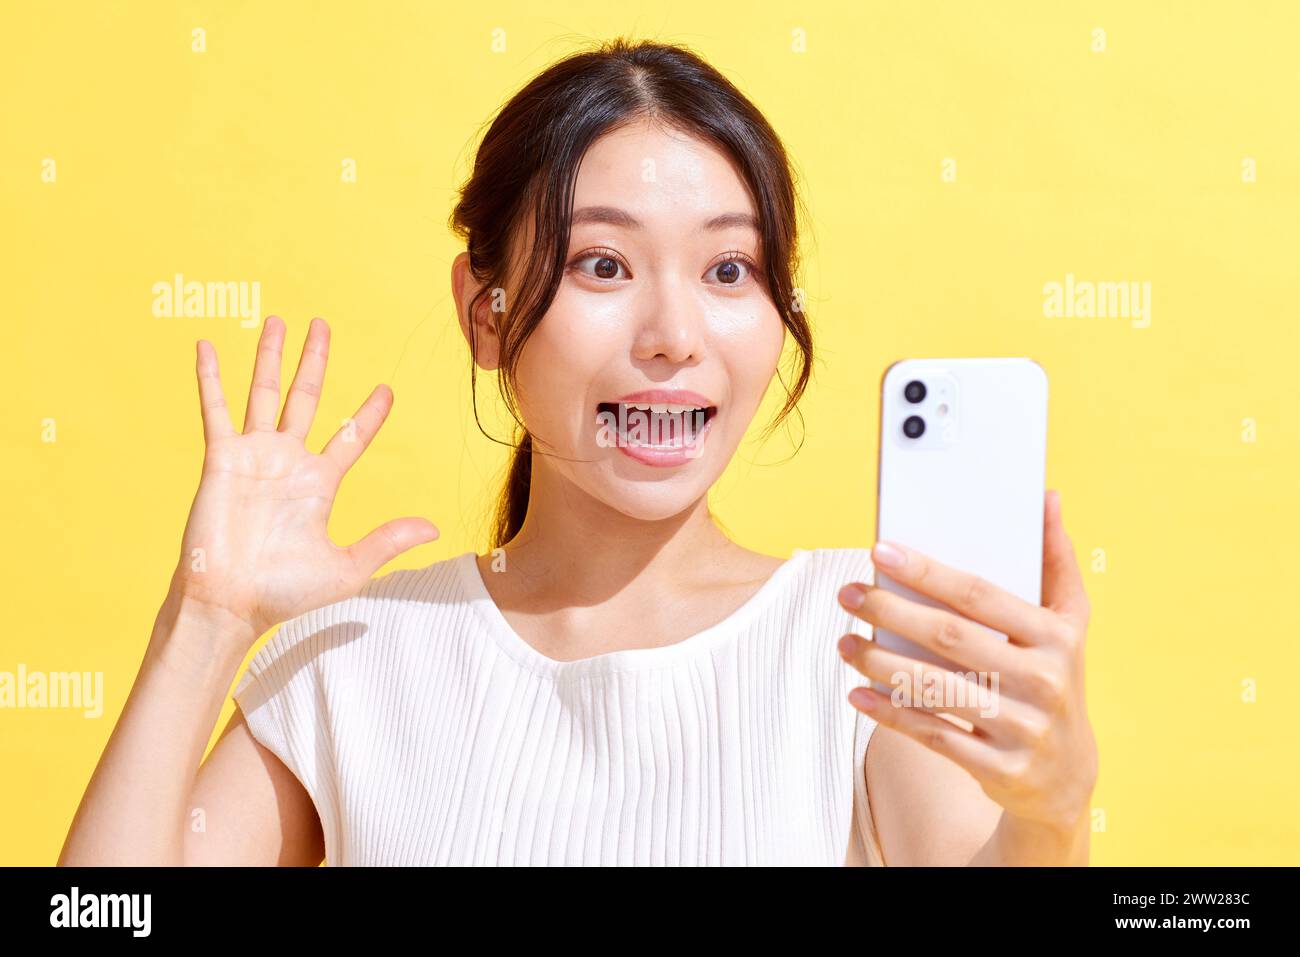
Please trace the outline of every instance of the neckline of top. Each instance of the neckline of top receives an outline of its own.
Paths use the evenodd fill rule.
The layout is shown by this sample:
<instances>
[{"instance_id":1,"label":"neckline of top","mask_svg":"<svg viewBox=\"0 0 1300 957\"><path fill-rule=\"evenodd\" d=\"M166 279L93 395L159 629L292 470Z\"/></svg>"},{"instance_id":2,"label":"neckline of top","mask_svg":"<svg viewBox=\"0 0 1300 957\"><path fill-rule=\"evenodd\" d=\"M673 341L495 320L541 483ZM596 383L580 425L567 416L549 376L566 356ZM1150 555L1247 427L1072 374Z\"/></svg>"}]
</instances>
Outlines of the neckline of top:
<instances>
[{"instance_id":1,"label":"neckline of top","mask_svg":"<svg viewBox=\"0 0 1300 957\"><path fill-rule=\"evenodd\" d=\"M555 677L605 674L661 667L677 662L695 653L712 648L736 634L779 595L783 584L812 555L810 550L795 548L792 553L764 582L757 591L720 621L676 642L658 647L625 649L572 660L558 660L543 654L516 632L490 595L477 564L477 552L467 551L454 559L466 595L498 647L515 662L534 672Z\"/></svg>"}]
</instances>

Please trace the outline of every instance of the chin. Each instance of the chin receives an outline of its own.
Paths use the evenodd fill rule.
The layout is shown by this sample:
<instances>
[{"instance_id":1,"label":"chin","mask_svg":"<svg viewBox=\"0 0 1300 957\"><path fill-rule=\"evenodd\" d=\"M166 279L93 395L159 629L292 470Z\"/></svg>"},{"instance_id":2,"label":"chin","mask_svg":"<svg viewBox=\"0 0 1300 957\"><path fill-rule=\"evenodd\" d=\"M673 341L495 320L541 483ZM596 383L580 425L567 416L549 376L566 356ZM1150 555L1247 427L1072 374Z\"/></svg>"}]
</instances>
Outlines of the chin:
<instances>
[{"instance_id":1,"label":"chin","mask_svg":"<svg viewBox=\"0 0 1300 957\"><path fill-rule=\"evenodd\" d=\"M627 468L620 463L616 469L602 472L599 489L588 489L589 493L611 508L633 519L641 521L659 521L671 518L694 506L708 491L716 477L711 470L706 474L703 470L704 462L696 462L680 468L656 468L631 462L632 468Z\"/></svg>"}]
</instances>

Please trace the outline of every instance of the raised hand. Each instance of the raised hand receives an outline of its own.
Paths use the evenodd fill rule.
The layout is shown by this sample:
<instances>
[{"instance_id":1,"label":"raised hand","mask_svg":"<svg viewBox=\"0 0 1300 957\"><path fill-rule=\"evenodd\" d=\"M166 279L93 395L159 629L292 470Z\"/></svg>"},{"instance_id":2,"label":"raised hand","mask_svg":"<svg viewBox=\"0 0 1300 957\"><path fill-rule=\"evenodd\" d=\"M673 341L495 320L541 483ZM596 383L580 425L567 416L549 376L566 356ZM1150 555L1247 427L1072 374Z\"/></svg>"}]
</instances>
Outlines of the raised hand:
<instances>
[{"instance_id":1,"label":"raised hand","mask_svg":"<svg viewBox=\"0 0 1300 957\"><path fill-rule=\"evenodd\" d=\"M866 688L853 689L849 697L853 706L962 766L979 782L986 794L1015 818L1066 832L1086 818L1098 768L1097 745L1087 716L1084 689L1084 650L1091 609L1072 546L1061 521L1058 493L1046 495L1042 606L1033 605L973 575L946 566L911 548L896 546L902 564L887 564L888 553L879 543L872 554L877 570L911 589L941 601L954 611L931 607L870 585L852 582L840 591L840 603L857 617L912 640L961 667L955 672L890 651L856 635L844 635L839 646L842 657L861 673L895 689L889 698ZM944 690L938 701L921 694L899 694L910 685ZM979 623L1008 636L1007 642L974 623ZM964 727L939 714L960 718ZM996 686L984 676L996 676Z\"/></svg>"},{"instance_id":2,"label":"raised hand","mask_svg":"<svg viewBox=\"0 0 1300 957\"><path fill-rule=\"evenodd\" d=\"M278 317L267 317L260 337L242 434L234 429L223 394L215 349L206 339L197 342L197 373L206 448L200 483L183 536L181 555L172 583L172 597L204 606L247 625L252 641L279 622L357 593L380 567L404 551L437 538L439 530L424 518L410 517L389 521L348 547L335 546L327 535L327 523L340 481L370 443L391 409L393 394L381 384L317 455L306 448L305 439L314 419L326 367L330 333L325 321L313 318L277 427L285 325Z\"/></svg>"}]
</instances>

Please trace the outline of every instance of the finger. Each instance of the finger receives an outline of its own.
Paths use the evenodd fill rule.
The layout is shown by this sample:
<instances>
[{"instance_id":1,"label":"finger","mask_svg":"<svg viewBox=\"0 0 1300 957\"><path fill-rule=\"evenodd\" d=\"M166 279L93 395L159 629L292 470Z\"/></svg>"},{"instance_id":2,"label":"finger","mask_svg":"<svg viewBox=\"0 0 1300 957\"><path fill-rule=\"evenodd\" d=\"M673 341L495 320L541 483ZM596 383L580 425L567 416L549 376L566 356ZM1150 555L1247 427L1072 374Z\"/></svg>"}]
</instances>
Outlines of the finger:
<instances>
[{"instance_id":1,"label":"finger","mask_svg":"<svg viewBox=\"0 0 1300 957\"><path fill-rule=\"evenodd\" d=\"M1032 604L978 576L943 564L918 551L894 542L878 542L872 552L872 560L876 571L917 592L937 599L959 614L1001 632L1019 644L1032 645L1044 643L1054 631L1053 613L1040 606Z\"/></svg>"},{"instance_id":2,"label":"finger","mask_svg":"<svg viewBox=\"0 0 1300 957\"><path fill-rule=\"evenodd\" d=\"M254 431L271 431L275 429L276 414L280 406L280 372L285 329L283 321L275 316L267 316L259 341L247 405L243 433L248 434Z\"/></svg>"},{"instance_id":3,"label":"finger","mask_svg":"<svg viewBox=\"0 0 1300 957\"><path fill-rule=\"evenodd\" d=\"M329 441L321 454L331 459L337 464L341 472L347 471L356 461L368 446L388 415L394 398L391 390L385 385L378 385L354 416L346 421Z\"/></svg>"},{"instance_id":4,"label":"finger","mask_svg":"<svg viewBox=\"0 0 1300 957\"><path fill-rule=\"evenodd\" d=\"M893 652L858 635L848 634L842 637L837 646L842 659L860 673L888 687L895 701L935 713L944 712L960 717L985 732L989 732L999 713L999 702L992 688L982 686L967 676Z\"/></svg>"},{"instance_id":5,"label":"finger","mask_svg":"<svg viewBox=\"0 0 1300 957\"><path fill-rule=\"evenodd\" d=\"M877 627L912 640L956 664L986 672L1004 670L1011 665L1011 651L1006 641L980 625L946 610L924 605L877 586L861 583L853 583L840 590L840 603L855 615Z\"/></svg>"},{"instance_id":6,"label":"finger","mask_svg":"<svg viewBox=\"0 0 1300 957\"><path fill-rule=\"evenodd\" d=\"M320 396L327 363L330 334L328 326L322 319L312 318L296 372L286 399L279 426L279 431L286 432L305 440L314 419Z\"/></svg>"},{"instance_id":7,"label":"finger","mask_svg":"<svg viewBox=\"0 0 1300 957\"><path fill-rule=\"evenodd\" d=\"M943 717L912 707L894 704L891 698L867 688L855 688L847 697L853 707L876 720L878 724L890 727L912 738L929 749L948 758L967 770L978 780L992 770L998 750L991 744L962 729Z\"/></svg>"},{"instance_id":8,"label":"finger","mask_svg":"<svg viewBox=\"0 0 1300 957\"><path fill-rule=\"evenodd\" d=\"M196 345L196 368L205 442L216 438L235 434L221 384L216 351L212 344L205 340L199 340Z\"/></svg>"},{"instance_id":9,"label":"finger","mask_svg":"<svg viewBox=\"0 0 1300 957\"><path fill-rule=\"evenodd\" d=\"M1065 531L1062 520L1058 490L1048 490L1045 500L1044 553L1042 587L1044 605L1076 624L1086 622L1090 613L1090 606L1073 545Z\"/></svg>"},{"instance_id":10,"label":"finger","mask_svg":"<svg viewBox=\"0 0 1300 957\"><path fill-rule=\"evenodd\" d=\"M440 532L430 521L416 517L408 517L386 522L346 550L360 573L367 579L396 556L414 547L438 539Z\"/></svg>"}]
</instances>

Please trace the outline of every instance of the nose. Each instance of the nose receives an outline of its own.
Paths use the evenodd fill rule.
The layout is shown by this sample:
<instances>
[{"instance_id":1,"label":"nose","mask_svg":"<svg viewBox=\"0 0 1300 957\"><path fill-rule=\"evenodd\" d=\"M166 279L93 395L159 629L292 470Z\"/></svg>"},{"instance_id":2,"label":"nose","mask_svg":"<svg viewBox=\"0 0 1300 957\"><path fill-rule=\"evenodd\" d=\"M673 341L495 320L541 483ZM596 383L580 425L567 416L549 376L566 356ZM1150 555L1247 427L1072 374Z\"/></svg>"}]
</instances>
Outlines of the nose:
<instances>
[{"instance_id":1,"label":"nose","mask_svg":"<svg viewBox=\"0 0 1300 957\"><path fill-rule=\"evenodd\" d=\"M675 282L665 279L651 285L637 307L642 313L632 351L634 359L649 362L660 360L677 365L697 362L703 357L707 316L705 305Z\"/></svg>"}]
</instances>

